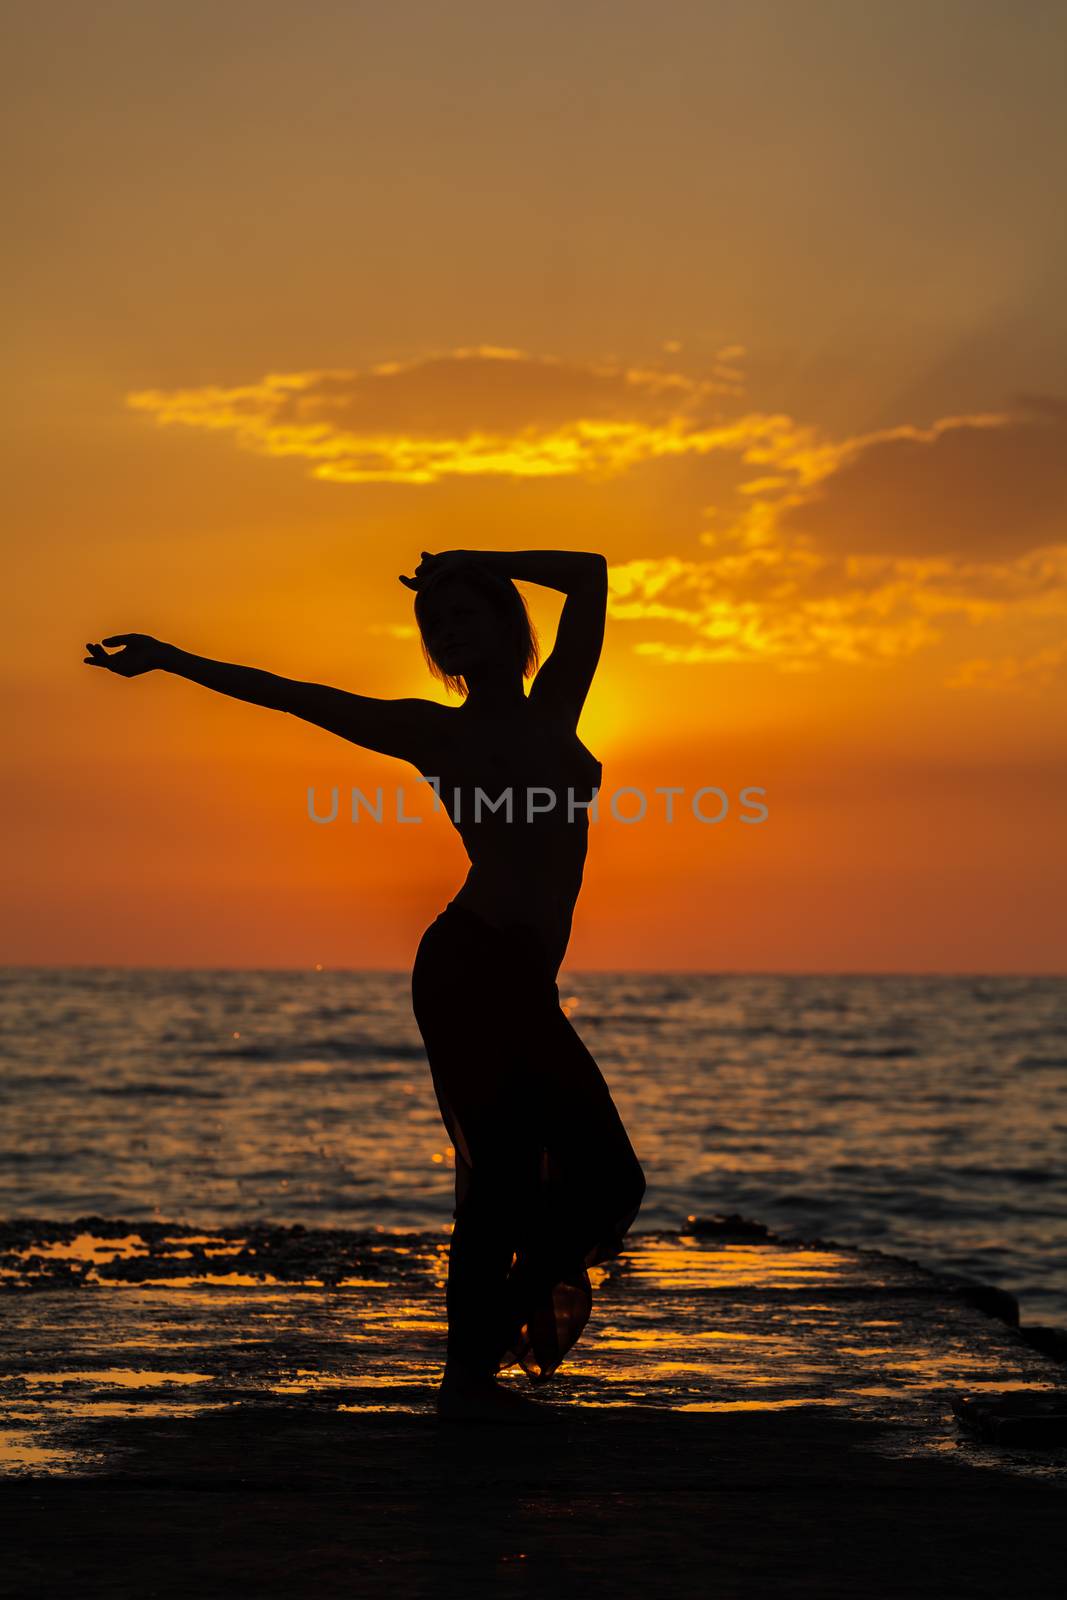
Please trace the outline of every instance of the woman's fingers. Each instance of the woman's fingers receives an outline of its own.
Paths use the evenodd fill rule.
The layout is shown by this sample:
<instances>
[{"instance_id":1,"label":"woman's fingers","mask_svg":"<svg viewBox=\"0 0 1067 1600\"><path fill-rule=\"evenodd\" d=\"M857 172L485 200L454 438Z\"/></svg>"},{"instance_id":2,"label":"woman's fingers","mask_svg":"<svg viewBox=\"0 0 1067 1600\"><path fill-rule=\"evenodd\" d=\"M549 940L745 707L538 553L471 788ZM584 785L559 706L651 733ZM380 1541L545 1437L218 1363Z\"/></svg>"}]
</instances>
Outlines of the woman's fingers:
<instances>
[{"instance_id":1,"label":"woman's fingers","mask_svg":"<svg viewBox=\"0 0 1067 1600\"><path fill-rule=\"evenodd\" d=\"M409 588L417 590L419 586L442 567L448 569L455 565L461 565L469 559L469 552L461 550L435 553L426 551L421 552L421 559L416 568L413 577L399 575L399 580Z\"/></svg>"},{"instance_id":2,"label":"woman's fingers","mask_svg":"<svg viewBox=\"0 0 1067 1600\"><path fill-rule=\"evenodd\" d=\"M121 660L128 659L124 651L110 656L100 643L87 642L85 648L89 653L83 660L83 664L90 664L102 668L117 670L116 663Z\"/></svg>"},{"instance_id":3,"label":"woman's fingers","mask_svg":"<svg viewBox=\"0 0 1067 1600\"><path fill-rule=\"evenodd\" d=\"M413 578L400 575L399 580L410 589L417 590L420 583L426 579L432 569L431 564L437 559L431 552L424 551L420 553L422 558L416 567Z\"/></svg>"}]
</instances>

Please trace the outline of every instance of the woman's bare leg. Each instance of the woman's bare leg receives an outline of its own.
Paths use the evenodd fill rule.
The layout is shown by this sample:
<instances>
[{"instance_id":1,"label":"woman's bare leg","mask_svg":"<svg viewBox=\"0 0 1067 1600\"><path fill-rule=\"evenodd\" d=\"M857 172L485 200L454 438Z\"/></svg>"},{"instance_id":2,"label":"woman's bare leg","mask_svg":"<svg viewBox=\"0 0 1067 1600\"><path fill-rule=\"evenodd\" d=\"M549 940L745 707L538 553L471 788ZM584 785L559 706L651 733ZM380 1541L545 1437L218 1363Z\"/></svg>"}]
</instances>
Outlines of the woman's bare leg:
<instances>
[{"instance_id":1,"label":"woman's bare leg","mask_svg":"<svg viewBox=\"0 0 1067 1600\"><path fill-rule=\"evenodd\" d=\"M456 1218L450 1247L446 1300L449 1330L445 1370L437 1397L437 1412L443 1417L460 1420L531 1420L543 1409L497 1382L496 1362L515 1332L508 1320L510 1300L506 1287L514 1253L513 1240L516 1218L499 1186L490 1184L479 1174Z\"/></svg>"}]
</instances>

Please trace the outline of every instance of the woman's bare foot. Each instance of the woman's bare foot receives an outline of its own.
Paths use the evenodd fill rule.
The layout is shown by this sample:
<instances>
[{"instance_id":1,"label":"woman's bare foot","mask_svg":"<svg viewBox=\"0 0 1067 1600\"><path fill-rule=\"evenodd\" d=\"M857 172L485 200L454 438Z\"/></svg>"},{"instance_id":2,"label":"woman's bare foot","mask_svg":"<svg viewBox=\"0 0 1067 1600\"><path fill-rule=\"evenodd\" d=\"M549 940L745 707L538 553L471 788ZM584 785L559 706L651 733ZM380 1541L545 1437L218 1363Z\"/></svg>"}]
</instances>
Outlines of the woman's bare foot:
<instances>
[{"instance_id":1,"label":"woman's bare foot","mask_svg":"<svg viewBox=\"0 0 1067 1600\"><path fill-rule=\"evenodd\" d=\"M436 1405L438 1416L448 1420L526 1423L545 1420L545 1410L543 1406L505 1388L493 1378L475 1378L452 1375L446 1372L438 1391Z\"/></svg>"}]
</instances>

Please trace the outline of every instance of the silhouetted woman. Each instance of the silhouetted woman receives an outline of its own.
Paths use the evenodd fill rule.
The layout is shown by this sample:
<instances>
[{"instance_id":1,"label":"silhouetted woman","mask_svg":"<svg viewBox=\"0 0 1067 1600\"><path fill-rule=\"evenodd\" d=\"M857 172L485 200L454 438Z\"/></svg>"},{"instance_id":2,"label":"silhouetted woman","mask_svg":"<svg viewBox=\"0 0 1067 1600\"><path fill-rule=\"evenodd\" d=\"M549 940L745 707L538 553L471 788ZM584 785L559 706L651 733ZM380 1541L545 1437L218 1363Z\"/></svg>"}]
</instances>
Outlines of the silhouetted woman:
<instances>
[{"instance_id":1,"label":"silhouetted woman","mask_svg":"<svg viewBox=\"0 0 1067 1600\"><path fill-rule=\"evenodd\" d=\"M585 1328L592 1302L588 1268L616 1255L641 1206L646 1181L603 1076L561 1008L556 978L566 950L586 856L589 806L601 782L601 766L577 738L577 723L602 650L608 572L603 556L584 552L423 552L413 577L399 580L415 591L415 613L429 670L464 699L459 708L417 698L384 700L195 656L143 634L115 635L88 649L86 662L130 677L159 667L238 699L291 713L369 749L410 762L429 780L463 840L471 865L462 887L421 937L412 974L412 1005L426 1048L437 1101L455 1153L455 1209L447 1279L448 1355L436 1405L441 1416L524 1420L538 1408L496 1383L497 1374L519 1363L535 1384L549 1379ZM537 641L516 578L565 592L555 645L525 693L524 682L537 668Z\"/></svg>"}]
</instances>

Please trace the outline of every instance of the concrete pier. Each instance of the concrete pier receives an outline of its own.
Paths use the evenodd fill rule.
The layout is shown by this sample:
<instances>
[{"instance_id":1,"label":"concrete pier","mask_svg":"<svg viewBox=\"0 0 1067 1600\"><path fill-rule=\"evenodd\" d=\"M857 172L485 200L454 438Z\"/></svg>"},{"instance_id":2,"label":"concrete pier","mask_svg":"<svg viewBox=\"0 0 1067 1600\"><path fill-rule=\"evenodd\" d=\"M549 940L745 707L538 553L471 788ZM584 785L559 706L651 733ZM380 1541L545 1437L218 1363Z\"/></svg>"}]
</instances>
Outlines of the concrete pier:
<instances>
[{"instance_id":1,"label":"concrete pier","mask_svg":"<svg viewBox=\"0 0 1067 1600\"><path fill-rule=\"evenodd\" d=\"M534 1390L520 1372L506 1378L544 1410L535 1427L441 1423L432 1406L443 1355L443 1283L448 1235L361 1235L278 1228L218 1230L85 1218L62 1224L24 1220L0 1224L3 1569L0 1592L124 1596L520 1594L839 1595L1059 1595L1067 1562L1067 1367L1055 1359L1056 1332L1020 1329L1012 1296L878 1252L779 1238L745 1219L691 1219L679 1233L634 1233L622 1258L594 1274L595 1308L586 1334L552 1384Z\"/></svg>"}]
</instances>

